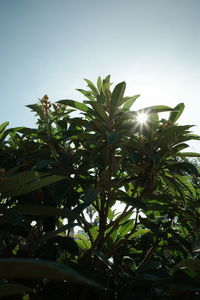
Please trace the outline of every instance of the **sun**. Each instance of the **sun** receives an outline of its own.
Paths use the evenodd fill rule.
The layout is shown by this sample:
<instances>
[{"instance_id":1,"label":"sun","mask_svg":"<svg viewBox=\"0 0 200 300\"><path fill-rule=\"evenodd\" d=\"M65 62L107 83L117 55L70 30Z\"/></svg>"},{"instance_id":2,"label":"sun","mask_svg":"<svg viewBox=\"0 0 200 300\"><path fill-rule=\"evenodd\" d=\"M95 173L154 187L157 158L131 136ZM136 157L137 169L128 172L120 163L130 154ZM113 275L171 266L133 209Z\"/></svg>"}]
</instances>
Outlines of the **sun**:
<instances>
[{"instance_id":1,"label":"sun","mask_svg":"<svg viewBox=\"0 0 200 300\"><path fill-rule=\"evenodd\" d=\"M138 113L136 117L137 123L141 125L145 125L147 123L148 119L148 114L143 112L139 113Z\"/></svg>"}]
</instances>

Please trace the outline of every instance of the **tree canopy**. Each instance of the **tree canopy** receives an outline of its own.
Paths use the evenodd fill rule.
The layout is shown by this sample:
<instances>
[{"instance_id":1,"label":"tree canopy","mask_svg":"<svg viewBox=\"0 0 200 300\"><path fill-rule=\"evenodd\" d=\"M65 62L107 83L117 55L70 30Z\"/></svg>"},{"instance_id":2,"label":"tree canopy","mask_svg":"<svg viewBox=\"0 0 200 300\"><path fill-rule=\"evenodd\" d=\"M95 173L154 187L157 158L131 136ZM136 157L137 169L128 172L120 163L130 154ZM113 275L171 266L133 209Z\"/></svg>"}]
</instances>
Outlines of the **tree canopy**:
<instances>
[{"instance_id":1,"label":"tree canopy","mask_svg":"<svg viewBox=\"0 0 200 300\"><path fill-rule=\"evenodd\" d=\"M180 103L173 108L165 105L152 106L137 111L132 108L139 95L128 97L124 95L126 86L124 81L112 88L109 75L104 79L99 77L96 85L86 78L87 90L78 89L86 99L82 102L66 99L52 103L46 94L37 104L27 105L37 115L37 128L18 127L8 128L9 122L0 124L0 296L10 299L49 299L50 296L61 299L132 299L198 299L200 290L200 262L199 258L200 246L200 218L198 153L187 152L190 140L199 140L200 137L191 132L192 125L179 125L178 120L184 110L184 104ZM168 119L160 118L161 112L168 112ZM123 203L122 210L116 209L116 203ZM191 157L197 157L197 162L192 161Z\"/></svg>"}]
</instances>

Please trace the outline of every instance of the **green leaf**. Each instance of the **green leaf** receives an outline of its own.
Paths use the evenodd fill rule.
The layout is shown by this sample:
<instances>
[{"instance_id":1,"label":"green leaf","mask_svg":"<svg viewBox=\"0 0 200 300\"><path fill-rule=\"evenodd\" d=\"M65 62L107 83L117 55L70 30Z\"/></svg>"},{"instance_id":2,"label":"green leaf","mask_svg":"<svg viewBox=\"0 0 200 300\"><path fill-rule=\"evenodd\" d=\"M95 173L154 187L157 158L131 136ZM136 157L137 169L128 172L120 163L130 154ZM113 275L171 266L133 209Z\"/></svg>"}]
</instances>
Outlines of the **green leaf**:
<instances>
[{"instance_id":1,"label":"green leaf","mask_svg":"<svg viewBox=\"0 0 200 300\"><path fill-rule=\"evenodd\" d=\"M92 226L89 230L91 235L94 241L97 237L98 235L98 226Z\"/></svg>"},{"instance_id":2,"label":"green leaf","mask_svg":"<svg viewBox=\"0 0 200 300\"><path fill-rule=\"evenodd\" d=\"M188 190L193 197L196 197L196 191L192 183L189 181L190 177L186 176L182 176L175 174L174 173L174 178L176 178L176 180L177 180Z\"/></svg>"},{"instance_id":3,"label":"green leaf","mask_svg":"<svg viewBox=\"0 0 200 300\"><path fill-rule=\"evenodd\" d=\"M181 115L182 114L185 107L184 103L180 103L173 109L176 111L171 112L169 117L169 121L173 122L174 123L178 120Z\"/></svg>"},{"instance_id":4,"label":"green leaf","mask_svg":"<svg viewBox=\"0 0 200 300\"><path fill-rule=\"evenodd\" d=\"M87 250L91 248L91 244L87 237L83 234L77 234L75 235L74 236L74 237L76 241L76 242L83 250Z\"/></svg>"},{"instance_id":5,"label":"green leaf","mask_svg":"<svg viewBox=\"0 0 200 300\"><path fill-rule=\"evenodd\" d=\"M134 207L135 208L147 209L146 208L146 204L144 203L140 200L136 199L132 197L127 197L129 196L125 197L124 197L120 199L119 200L128 204Z\"/></svg>"},{"instance_id":6,"label":"green leaf","mask_svg":"<svg viewBox=\"0 0 200 300\"><path fill-rule=\"evenodd\" d=\"M97 102L103 104L105 103L105 100L106 98L102 90L100 93L100 94L97 95Z\"/></svg>"},{"instance_id":7,"label":"green leaf","mask_svg":"<svg viewBox=\"0 0 200 300\"><path fill-rule=\"evenodd\" d=\"M98 115L100 117L107 123L109 120L108 115L107 115L105 110L101 103L95 102L89 101L91 102L88 102L92 107L94 110Z\"/></svg>"},{"instance_id":8,"label":"green leaf","mask_svg":"<svg viewBox=\"0 0 200 300\"><path fill-rule=\"evenodd\" d=\"M95 201L99 192L99 190L97 189L90 188L88 189L87 189L83 198L83 203L78 205L78 206L74 208L73 212L76 214L80 214L84 209Z\"/></svg>"},{"instance_id":9,"label":"green leaf","mask_svg":"<svg viewBox=\"0 0 200 300\"><path fill-rule=\"evenodd\" d=\"M103 263L104 263L104 265L111 269L113 268L113 263L109 260L108 259L104 254L103 252L97 250L93 250L93 254Z\"/></svg>"},{"instance_id":10,"label":"green leaf","mask_svg":"<svg viewBox=\"0 0 200 300\"><path fill-rule=\"evenodd\" d=\"M103 78L102 90L103 94L107 94L105 93L110 92L110 85L111 87L112 83L110 83L110 75L108 75L104 80Z\"/></svg>"},{"instance_id":11,"label":"green leaf","mask_svg":"<svg viewBox=\"0 0 200 300\"><path fill-rule=\"evenodd\" d=\"M56 263L52 261L45 260L33 259L7 258L9 259L0 259L0 277L8 279L9 278L17 279L22 278L35 278L39 279L46 278L50 280L56 280L60 281L67 280L78 283L83 284L99 287L99 286L91 277L91 279L84 276L80 273L76 271L72 268L66 265Z\"/></svg>"},{"instance_id":12,"label":"green leaf","mask_svg":"<svg viewBox=\"0 0 200 300\"><path fill-rule=\"evenodd\" d=\"M10 177L6 177L5 176L4 181L0 182L0 189L1 193L7 192L13 189L18 189L18 187L34 180L38 180L38 179L48 175L48 173L45 173L33 171L24 171L26 172L17 173Z\"/></svg>"},{"instance_id":13,"label":"green leaf","mask_svg":"<svg viewBox=\"0 0 200 300\"><path fill-rule=\"evenodd\" d=\"M97 85L99 92L100 93L102 89L102 80L100 76L99 76L97 81Z\"/></svg>"},{"instance_id":14,"label":"green leaf","mask_svg":"<svg viewBox=\"0 0 200 300\"><path fill-rule=\"evenodd\" d=\"M184 171L188 173L189 174L196 175L194 176L199 176L198 171L198 170L193 164L186 162L181 162L183 163L180 163L173 165L172 168L175 166L176 168L176 166L178 167L180 171Z\"/></svg>"},{"instance_id":15,"label":"green leaf","mask_svg":"<svg viewBox=\"0 0 200 300\"><path fill-rule=\"evenodd\" d=\"M200 260L198 259L185 259L183 260L174 267L174 270L179 269L189 268L200 273Z\"/></svg>"},{"instance_id":16,"label":"green leaf","mask_svg":"<svg viewBox=\"0 0 200 300\"><path fill-rule=\"evenodd\" d=\"M36 205L28 204L26 205L17 205L10 209L10 210L14 210L18 211L22 214L24 215L37 216L60 216L70 218L75 217L75 213L72 211L68 209L62 209L51 206L43 205Z\"/></svg>"},{"instance_id":17,"label":"green leaf","mask_svg":"<svg viewBox=\"0 0 200 300\"><path fill-rule=\"evenodd\" d=\"M2 134L7 126L9 125L9 122L5 122L1 124L0 127L0 139L2 135Z\"/></svg>"},{"instance_id":18,"label":"green leaf","mask_svg":"<svg viewBox=\"0 0 200 300\"><path fill-rule=\"evenodd\" d=\"M77 101L71 100L65 99L67 100L60 100L55 103L58 103L63 104L67 106L69 106L75 108L84 112L91 113L92 111L88 106L84 104Z\"/></svg>"},{"instance_id":19,"label":"green leaf","mask_svg":"<svg viewBox=\"0 0 200 300\"><path fill-rule=\"evenodd\" d=\"M180 151L184 149L189 147L189 145L184 143L180 144L179 144L175 146L172 148L172 152L175 154Z\"/></svg>"},{"instance_id":20,"label":"green leaf","mask_svg":"<svg viewBox=\"0 0 200 300\"><path fill-rule=\"evenodd\" d=\"M127 97L123 98L123 102L125 102L123 106L124 111L125 110L129 110L136 100L140 95L138 94L139 95L135 95L131 97Z\"/></svg>"},{"instance_id":21,"label":"green leaf","mask_svg":"<svg viewBox=\"0 0 200 300\"><path fill-rule=\"evenodd\" d=\"M180 152L176 154L177 156L182 157L200 157L200 153L190 152Z\"/></svg>"},{"instance_id":22,"label":"green leaf","mask_svg":"<svg viewBox=\"0 0 200 300\"><path fill-rule=\"evenodd\" d=\"M165 182L167 187L173 195L175 193L173 192L178 192L180 195L182 199L181 199L184 204L185 205L187 201L186 202L186 198L185 191L177 180L175 180L175 178L170 175L166 172L164 177L163 178Z\"/></svg>"},{"instance_id":23,"label":"green leaf","mask_svg":"<svg viewBox=\"0 0 200 300\"><path fill-rule=\"evenodd\" d=\"M111 106L112 110L114 110L122 105L123 101L123 96L125 91L126 85L126 83L124 82L120 82L122 83L117 84L114 89L112 93L111 102Z\"/></svg>"},{"instance_id":24,"label":"green leaf","mask_svg":"<svg viewBox=\"0 0 200 300\"><path fill-rule=\"evenodd\" d=\"M143 229L141 228L139 229L130 236L130 238L132 238L146 234L151 231L148 229Z\"/></svg>"},{"instance_id":25,"label":"green leaf","mask_svg":"<svg viewBox=\"0 0 200 300\"><path fill-rule=\"evenodd\" d=\"M92 101L96 100L95 99L91 92L89 91L88 91L81 89L77 89L77 91L79 91L81 93L87 98Z\"/></svg>"},{"instance_id":26,"label":"green leaf","mask_svg":"<svg viewBox=\"0 0 200 300\"><path fill-rule=\"evenodd\" d=\"M118 232L120 237L120 238L124 236L128 233L130 232L133 227L134 223L134 220L129 220L127 221L121 225Z\"/></svg>"},{"instance_id":27,"label":"green leaf","mask_svg":"<svg viewBox=\"0 0 200 300\"><path fill-rule=\"evenodd\" d=\"M40 117L42 119L44 119L44 113L42 108L41 105L37 104L33 104L31 105L27 105L25 106L29 108L33 110L32 111L36 112Z\"/></svg>"},{"instance_id":28,"label":"green leaf","mask_svg":"<svg viewBox=\"0 0 200 300\"><path fill-rule=\"evenodd\" d=\"M87 83L89 88L90 88L94 95L97 96L98 95L98 91L93 83L89 80L88 79L84 79Z\"/></svg>"},{"instance_id":29,"label":"green leaf","mask_svg":"<svg viewBox=\"0 0 200 300\"><path fill-rule=\"evenodd\" d=\"M79 249L76 243L72 237L65 236L65 237L59 235L51 238L51 242L55 243L53 244L58 244L60 248L64 249L65 250L74 255L78 255L79 253Z\"/></svg>"},{"instance_id":30,"label":"green leaf","mask_svg":"<svg viewBox=\"0 0 200 300\"><path fill-rule=\"evenodd\" d=\"M49 166L49 165L53 165L55 163L53 161L49 160L42 160L38 162L33 168L34 171L40 170L45 168Z\"/></svg>"},{"instance_id":31,"label":"green leaf","mask_svg":"<svg viewBox=\"0 0 200 300\"><path fill-rule=\"evenodd\" d=\"M21 294L33 291L31 289L23 285L19 284L11 284L7 283L9 284L0 284L0 297L3 297L13 295Z\"/></svg>"},{"instance_id":32,"label":"green leaf","mask_svg":"<svg viewBox=\"0 0 200 300\"><path fill-rule=\"evenodd\" d=\"M163 112L174 111L174 109L168 106L162 105L155 105L157 106L153 106L145 108L145 110L151 110L149 111L153 110L155 112Z\"/></svg>"},{"instance_id":33,"label":"green leaf","mask_svg":"<svg viewBox=\"0 0 200 300\"><path fill-rule=\"evenodd\" d=\"M26 172L20 173L12 177L11 177L4 181L0 183L0 190L2 191L1 198L8 197L12 197L25 194L39 189L50 184L54 183L58 181L66 178L65 176L57 175L38 177L37 174L34 177L34 174L31 181L25 179L26 173L29 173L39 173L37 172L32 171L28 172L30 171ZM9 186L10 181L14 183L14 185ZM13 178L16 177L18 178Z\"/></svg>"},{"instance_id":34,"label":"green leaf","mask_svg":"<svg viewBox=\"0 0 200 300\"><path fill-rule=\"evenodd\" d=\"M102 121L98 119L96 119L92 122L93 128L94 126L95 131L99 131L101 134L105 132L105 127Z\"/></svg>"},{"instance_id":35,"label":"green leaf","mask_svg":"<svg viewBox=\"0 0 200 300\"><path fill-rule=\"evenodd\" d=\"M67 224L60 227L54 231L48 232L42 236L40 240L39 239L38 244L42 243L46 240L51 239L53 237L58 235L58 234L70 229L76 226L78 226L78 223L69 223L71 224ZM67 210L67 217L70 217L72 213L73 218L74 217L72 212L71 214L71 210ZM58 214L59 216L60 214L60 213ZM57 215L57 213L55 214Z\"/></svg>"},{"instance_id":36,"label":"green leaf","mask_svg":"<svg viewBox=\"0 0 200 300\"><path fill-rule=\"evenodd\" d=\"M167 145L170 146L176 144L180 142L182 142L182 140L181 140L184 135L189 128L193 126L188 125L184 126L174 126L172 125L171 127L165 128L161 131L160 136L157 143L157 147L162 147Z\"/></svg>"}]
</instances>

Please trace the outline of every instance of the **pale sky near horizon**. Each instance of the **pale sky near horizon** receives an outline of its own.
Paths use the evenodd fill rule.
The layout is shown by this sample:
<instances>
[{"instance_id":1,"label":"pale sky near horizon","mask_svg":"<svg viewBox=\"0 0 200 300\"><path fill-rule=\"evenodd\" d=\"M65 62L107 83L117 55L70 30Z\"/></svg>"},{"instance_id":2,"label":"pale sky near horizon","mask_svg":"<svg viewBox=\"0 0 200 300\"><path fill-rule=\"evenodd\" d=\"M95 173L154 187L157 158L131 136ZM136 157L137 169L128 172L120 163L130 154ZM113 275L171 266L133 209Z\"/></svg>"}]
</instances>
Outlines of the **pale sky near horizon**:
<instances>
[{"instance_id":1,"label":"pale sky near horizon","mask_svg":"<svg viewBox=\"0 0 200 300\"><path fill-rule=\"evenodd\" d=\"M47 93L51 100L68 99L81 100L85 99L74 89L86 87L83 77L95 81L99 75L103 77L110 74L114 85L121 81L126 81L127 85L126 95L142 94L134 109L159 104L174 106L180 102L184 102L186 106L185 112L180 120L182 124L195 124L194 132L200 134L200 21L200 0L126 0L122 1L116 0L70 0L0 0L0 105L0 123L10 120L10 127L21 126L34 127L35 117L25 105L35 103ZM200 152L200 144L194 143L191 150Z\"/></svg>"}]
</instances>

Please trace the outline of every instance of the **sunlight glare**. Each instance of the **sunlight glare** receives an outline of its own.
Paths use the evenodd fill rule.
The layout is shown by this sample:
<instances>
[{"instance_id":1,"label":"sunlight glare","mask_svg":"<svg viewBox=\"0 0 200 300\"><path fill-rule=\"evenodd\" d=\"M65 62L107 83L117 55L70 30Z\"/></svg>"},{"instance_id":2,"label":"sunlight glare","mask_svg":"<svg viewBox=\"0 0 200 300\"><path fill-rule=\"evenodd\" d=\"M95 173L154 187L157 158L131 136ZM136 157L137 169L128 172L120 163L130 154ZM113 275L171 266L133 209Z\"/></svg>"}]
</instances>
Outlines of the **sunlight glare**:
<instances>
[{"instance_id":1,"label":"sunlight glare","mask_svg":"<svg viewBox=\"0 0 200 300\"><path fill-rule=\"evenodd\" d=\"M138 114L137 117L137 122L142 125L143 125L147 122L148 118L148 117L147 113L142 112Z\"/></svg>"}]
</instances>

